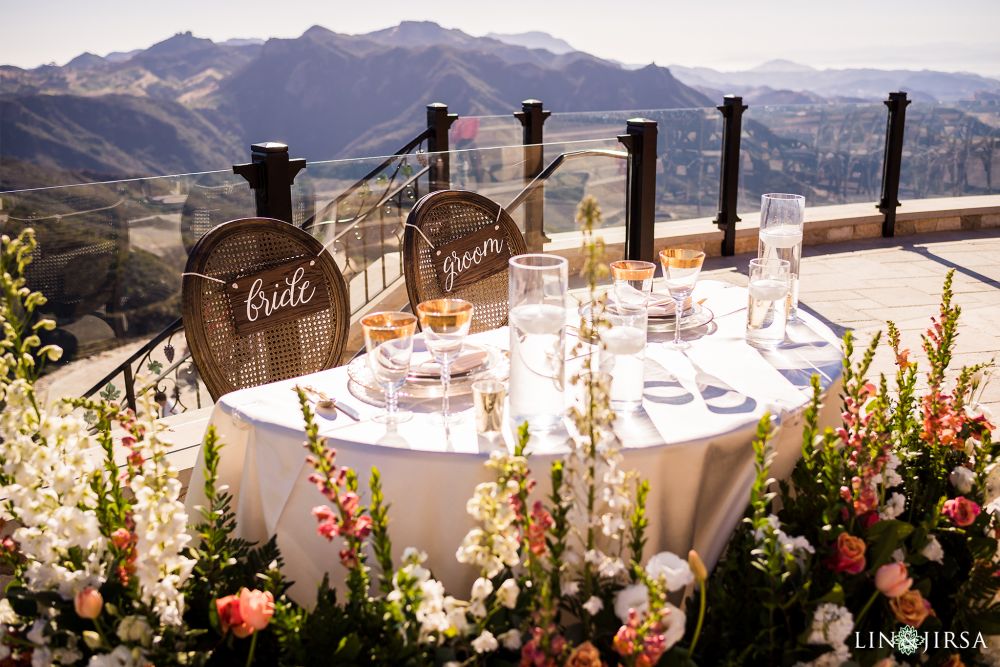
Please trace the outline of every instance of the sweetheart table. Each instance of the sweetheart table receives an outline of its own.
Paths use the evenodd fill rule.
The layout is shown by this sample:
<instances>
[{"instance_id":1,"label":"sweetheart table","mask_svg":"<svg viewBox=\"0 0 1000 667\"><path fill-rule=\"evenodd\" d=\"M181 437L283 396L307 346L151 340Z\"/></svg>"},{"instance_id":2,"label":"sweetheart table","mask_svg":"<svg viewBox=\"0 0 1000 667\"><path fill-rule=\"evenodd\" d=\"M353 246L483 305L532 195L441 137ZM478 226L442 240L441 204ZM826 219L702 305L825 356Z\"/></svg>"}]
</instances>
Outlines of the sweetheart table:
<instances>
[{"instance_id":1,"label":"sweetheart table","mask_svg":"<svg viewBox=\"0 0 1000 667\"><path fill-rule=\"evenodd\" d=\"M492 448L513 443L510 425L497 443L476 434L471 397L452 399L453 419L451 445L445 444L439 398L401 404L414 418L391 431L371 419L382 411L349 394L346 365L300 378L233 392L220 398L210 419L223 443L218 477L233 495L238 537L260 542L276 534L292 586L290 597L311 608L317 586L327 571L334 583L344 579L337 546L319 536L310 509L326 501L307 479L312 469L305 463L304 426L293 386L309 385L356 408L362 418L357 423L339 412L317 417L321 433L337 451L336 464L354 468L364 491L371 466L379 468L387 501L395 558L409 545L427 552L429 567L453 594L464 597L478 574L474 567L457 563L454 554L473 522L465 507L476 485L493 478L484 464ZM716 562L746 506L754 473L751 443L760 417L769 411L775 424L773 476L789 474L800 452L801 416L811 394L810 377L816 373L828 398L820 416L821 427L838 422L842 355L837 337L823 323L800 309L800 321L789 325L787 342L775 351L759 351L744 342L747 288L706 280L698 284L693 297L715 313L714 321L684 335L693 345L682 353L661 344L672 335L650 333L646 356L643 406L638 412L615 422L624 450L624 468L637 470L649 483L647 556L665 549L682 554L695 547L710 567ZM565 432L531 442L533 475L544 488L550 462L564 451ZM186 501L189 513L203 502L203 459L200 454ZM504 328L470 336L468 340L507 349L509 332ZM568 349L577 341L568 335Z\"/></svg>"}]
</instances>

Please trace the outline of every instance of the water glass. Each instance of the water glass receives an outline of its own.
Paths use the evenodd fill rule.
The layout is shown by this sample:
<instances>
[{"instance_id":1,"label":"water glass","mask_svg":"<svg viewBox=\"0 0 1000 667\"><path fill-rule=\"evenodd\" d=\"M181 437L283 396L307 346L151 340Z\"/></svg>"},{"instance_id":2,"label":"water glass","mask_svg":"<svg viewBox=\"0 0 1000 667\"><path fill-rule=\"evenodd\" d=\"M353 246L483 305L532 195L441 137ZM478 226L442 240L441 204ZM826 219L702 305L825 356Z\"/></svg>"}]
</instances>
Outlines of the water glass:
<instances>
[{"instance_id":1,"label":"water glass","mask_svg":"<svg viewBox=\"0 0 1000 667\"><path fill-rule=\"evenodd\" d=\"M442 298L425 301L418 304L416 308L427 348L440 366L441 378L443 388L442 411L446 440L450 440L450 418L449 391L451 375L451 365L461 352L464 341L470 330L473 311L473 305L466 300Z\"/></svg>"},{"instance_id":2,"label":"water glass","mask_svg":"<svg viewBox=\"0 0 1000 667\"><path fill-rule=\"evenodd\" d=\"M512 257L509 261L510 384L509 388L511 417L519 423L527 422L532 432L546 432L560 426L565 411L565 352L566 296L568 284L568 263L565 258L543 254L526 254Z\"/></svg>"},{"instance_id":3,"label":"water glass","mask_svg":"<svg viewBox=\"0 0 1000 667\"><path fill-rule=\"evenodd\" d=\"M790 262L786 259L751 259L749 273L749 300L746 338L749 344L759 348L774 349L784 341L789 309L788 295L791 287Z\"/></svg>"},{"instance_id":4,"label":"water glass","mask_svg":"<svg viewBox=\"0 0 1000 667\"><path fill-rule=\"evenodd\" d=\"M401 312L376 312L363 317L361 321L367 354L368 365L376 381L384 389L386 400L386 412L373 418L379 423L392 424L406 421L411 417L411 413L398 411L398 390L404 383L409 371L417 319L412 314Z\"/></svg>"},{"instance_id":5,"label":"water glass","mask_svg":"<svg viewBox=\"0 0 1000 667\"><path fill-rule=\"evenodd\" d=\"M788 319L794 321L797 317L797 311L799 287L799 272L802 247L805 200L802 195L771 193L762 195L761 207L758 257L762 259L780 259L788 261L790 265L790 287L788 295L789 309Z\"/></svg>"},{"instance_id":6,"label":"water glass","mask_svg":"<svg viewBox=\"0 0 1000 667\"><path fill-rule=\"evenodd\" d=\"M705 252L688 249L665 249L660 251L659 256L669 294L675 303L675 334L673 342L666 344L670 347L680 350L690 347L689 343L680 339L681 323L685 300L691 295L696 284L705 258Z\"/></svg>"},{"instance_id":7,"label":"water glass","mask_svg":"<svg viewBox=\"0 0 1000 667\"><path fill-rule=\"evenodd\" d=\"M656 265L651 262L632 260L621 260L610 263L610 267L613 281L613 287L616 304L646 308L651 294Z\"/></svg>"},{"instance_id":8,"label":"water glass","mask_svg":"<svg viewBox=\"0 0 1000 667\"><path fill-rule=\"evenodd\" d=\"M599 334L603 345L599 370L610 375L611 381L610 394L611 408L618 412L633 412L641 406L644 387L644 366L646 339L647 311L645 307L617 304L615 308L605 311L605 318L611 327L601 329Z\"/></svg>"},{"instance_id":9,"label":"water glass","mask_svg":"<svg viewBox=\"0 0 1000 667\"><path fill-rule=\"evenodd\" d=\"M478 434L491 436L498 433L502 430L504 407L506 396L506 387L502 382L495 380L481 380L472 385L477 430Z\"/></svg>"}]
</instances>

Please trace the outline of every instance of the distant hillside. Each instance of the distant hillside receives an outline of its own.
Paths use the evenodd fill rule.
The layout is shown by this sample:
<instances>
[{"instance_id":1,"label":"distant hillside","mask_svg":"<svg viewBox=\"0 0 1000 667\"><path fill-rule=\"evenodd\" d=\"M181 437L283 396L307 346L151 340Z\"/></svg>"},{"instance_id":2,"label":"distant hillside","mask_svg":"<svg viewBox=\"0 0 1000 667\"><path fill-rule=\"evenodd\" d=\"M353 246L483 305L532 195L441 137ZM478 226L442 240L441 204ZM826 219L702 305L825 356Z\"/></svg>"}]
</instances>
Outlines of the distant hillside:
<instances>
[{"instance_id":1,"label":"distant hillside","mask_svg":"<svg viewBox=\"0 0 1000 667\"><path fill-rule=\"evenodd\" d=\"M490 33L485 36L505 43L532 49L543 49L555 54L571 53L577 50L566 41L555 37L545 32L537 31L510 34Z\"/></svg>"},{"instance_id":2,"label":"distant hillside","mask_svg":"<svg viewBox=\"0 0 1000 667\"><path fill-rule=\"evenodd\" d=\"M809 93L830 99L852 98L870 100L883 99L889 91L906 90L912 100L945 102L982 98L1000 93L1000 81L970 73L955 73L924 70L830 69L819 70L786 60L774 60L744 71L720 71L708 68L671 65L670 69L678 79L686 84L700 89L721 90L730 93L746 95L749 90L760 89L782 90Z\"/></svg>"},{"instance_id":3,"label":"distant hillside","mask_svg":"<svg viewBox=\"0 0 1000 667\"><path fill-rule=\"evenodd\" d=\"M249 143L265 140L287 141L295 154L312 160L389 153L421 128L425 104L441 100L462 115L511 113L524 98L537 97L554 111L708 106L713 100L676 80L666 68L651 66L632 71L582 52L555 53L446 29L429 22L405 22L393 28L364 35L344 35L316 26L295 39L233 40L221 44L183 32L141 51L108 55L83 54L61 67L45 66L30 70L0 66L0 190L15 182L22 187L35 171L25 169L26 164L111 177L227 168L234 161L245 159Z\"/></svg>"}]
</instances>

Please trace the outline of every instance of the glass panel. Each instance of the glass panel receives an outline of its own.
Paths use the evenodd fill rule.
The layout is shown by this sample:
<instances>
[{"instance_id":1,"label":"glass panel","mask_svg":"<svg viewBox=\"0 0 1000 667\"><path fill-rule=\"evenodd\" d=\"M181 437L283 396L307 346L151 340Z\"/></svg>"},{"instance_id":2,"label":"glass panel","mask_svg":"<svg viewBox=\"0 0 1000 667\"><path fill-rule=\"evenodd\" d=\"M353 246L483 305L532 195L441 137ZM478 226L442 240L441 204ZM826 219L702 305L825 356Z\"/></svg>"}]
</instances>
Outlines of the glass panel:
<instances>
[{"instance_id":1,"label":"glass panel","mask_svg":"<svg viewBox=\"0 0 1000 667\"><path fill-rule=\"evenodd\" d=\"M739 213L759 211L761 194L775 192L805 195L807 206L815 206L878 201L881 182L881 168L887 112L883 104L840 104L836 105L752 106L744 113L741 141L740 192L738 207Z\"/></svg>"},{"instance_id":2,"label":"glass panel","mask_svg":"<svg viewBox=\"0 0 1000 667\"><path fill-rule=\"evenodd\" d=\"M188 253L200 236L214 226L229 219L252 216L255 209L252 193L244 180L230 172L217 172L6 192L0 193L0 231L13 236L28 226L35 229L38 246L27 276L30 288L42 291L49 301L41 310L57 321L58 328L46 336L64 349L64 358L43 381L52 396L81 395L180 315L180 285ZM182 335L178 338L170 360L161 353L137 371L153 376L187 355ZM187 392L181 402L201 400ZM72 363L87 359L86 365Z\"/></svg>"},{"instance_id":3,"label":"glass panel","mask_svg":"<svg viewBox=\"0 0 1000 667\"><path fill-rule=\"evenodd\" d=\"M356 312L402 276L401 247L405 220L414 204L430 190L431 166L447 170L451 188L478 192L506 207L515 204L509 212L522 230L526 233L525 205L515 201L525 186L524 171L526 152L520 144L437 154L419 153L407 155L311 163L296 179L296 186L314 198L315 215L305 226L333 252L349 284L352 311ZM602 205L605 227L624 225L625 203L625 162L621 145L613 138L594 141L542 145L542 165L546 165L565 154L562 164L544 184L544 231L549 234L575 230L576 206L585 194L594 194Z\"/></svg>"},{"instance_id":4,"label":"glass panel","mask_svg":"<svg viewBox=\"0 0 1000 667\"><path fill-rule=\"evenodd\" d=\"M913 103L907 108L900 185L900 198L916 199L932 197L946 197L996 193L1000 191L1000 102L969 102L958 104L937 104Z\"/></svg>"},{"instance_id":5,"label":"glass panel","mask_svg":"<svg viewBox=\"0 0 1000 667\"><path fill-rule=\"evenodd\" d=\"M720 113L714 108L696 108L692 109L654 109L606 112L554 113L545 124L545 136L548 141L561 141L573 139L585 139L595 135L621 135L626 133L628 119L640 117L655 120L658 125L658 147L656 220L660 222L675 219L685 219L714 216L717 206L722 120Z\"/></svg>"},{"instance_id":6,"label":"glass panel","mask_svg":"<svg viewBox=\"0 0 1000 667\"><path fill-rule=\"evenodd\" d=\"M449 134L449 146L451 150L463 150L475 148L484 148L516 145L522 143L522 127L519 120L511 114L490 116L460 116L451 126Z\"/></svg>"}]
</instances>

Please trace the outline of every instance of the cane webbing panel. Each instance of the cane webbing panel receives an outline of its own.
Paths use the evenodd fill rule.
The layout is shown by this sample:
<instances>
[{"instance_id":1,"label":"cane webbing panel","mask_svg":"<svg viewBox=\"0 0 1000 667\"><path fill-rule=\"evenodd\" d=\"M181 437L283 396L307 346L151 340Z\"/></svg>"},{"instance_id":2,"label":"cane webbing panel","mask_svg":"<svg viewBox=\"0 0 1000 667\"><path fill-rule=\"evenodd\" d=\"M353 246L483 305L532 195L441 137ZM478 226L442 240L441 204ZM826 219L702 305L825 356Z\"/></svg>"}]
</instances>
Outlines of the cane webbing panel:
<instances>
[{"instance_id":1,"label":"cane webbing panel","mask_svg":"<svg viewBox=\"0 0 1000 667\"><path fill-rule=\"evenodd\" d=\"M216 227L200 239L189 256L186 271L226 280L224 285L198 276L185 276L183 284L183 317L186 335L197 366L214 399L236 389L264 384L337 366L346 343L350 316L346 285L336 264L319 242L306 232L282 221L258 218L231 221ZM328 292L330 305L327 309L274 325L265 330L243 336L236 334L233 311L242 305L232 302L230 284L239 279L294 260L315 258L326 279L324 284L314 286Z\"/></svg>"},{"instance_id":2,"label":"cane webbing panel","mask_svg":"<svg viewBox=\"0 0 1000 667\"><path fill-rule=\"evenodd\" d=\"M417 304L426 300L445 297L465 299L475 305L471 333L493 329L507 325L508 309L508 271L504 270L477 282L446 293L440 288L432 259L433 250L424 237L436 248L489 226L500 224L510 256L526 253L524 238L510 215L496 203L476 193L456 190L444 190L425 195L410 212L404 236L404 262L406 284L411 307L415 310ZM419 232L409 225L419 227Z\"/></svg>"}]
</instances>

